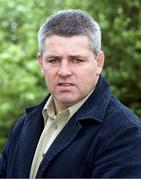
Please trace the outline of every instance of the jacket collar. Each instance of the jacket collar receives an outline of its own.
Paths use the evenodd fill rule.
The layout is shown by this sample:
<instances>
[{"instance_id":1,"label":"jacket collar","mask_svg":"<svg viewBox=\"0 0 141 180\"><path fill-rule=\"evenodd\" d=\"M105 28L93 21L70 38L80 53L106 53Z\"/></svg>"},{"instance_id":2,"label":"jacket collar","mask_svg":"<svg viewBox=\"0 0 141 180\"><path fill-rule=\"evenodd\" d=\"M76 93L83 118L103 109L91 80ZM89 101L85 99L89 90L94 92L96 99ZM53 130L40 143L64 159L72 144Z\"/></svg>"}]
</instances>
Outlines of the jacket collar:
<instances>
[{"instance_id":1,"label":"jacket collar","mask_svg":"<svg viewBox=\"0 0 141 180\"><path fill-rule=\"evenodd\" d=\"M103 121L104 115L107 107L112 95L110 87L108 83L102 75L100 75L99 79L94 91L93 92L89 97L87 100L75 114L76 115L74 115L76 119L81 120L91 119L94 120L101 122ZM27 108L26 107L26 111L27 115L31 115L37 112L42 112L42 110L50 95L48 95L40 104Z\"/></svg>"},{"instance_id":2,"label":"jacket collar","mask_svg":"<svg viewBox=\"0 0 141 180\"><path fill-rule=\"evenodd\" d=\"M103 76L100 76L100 77L94 91L93 92L86 102L85 102L76 114L77 119L81 120L85 120L89 119L98 121L99 122L103 122L104 116L108 105L112 95L110 87L108 83Z\"/></svg>"}]
</instances>

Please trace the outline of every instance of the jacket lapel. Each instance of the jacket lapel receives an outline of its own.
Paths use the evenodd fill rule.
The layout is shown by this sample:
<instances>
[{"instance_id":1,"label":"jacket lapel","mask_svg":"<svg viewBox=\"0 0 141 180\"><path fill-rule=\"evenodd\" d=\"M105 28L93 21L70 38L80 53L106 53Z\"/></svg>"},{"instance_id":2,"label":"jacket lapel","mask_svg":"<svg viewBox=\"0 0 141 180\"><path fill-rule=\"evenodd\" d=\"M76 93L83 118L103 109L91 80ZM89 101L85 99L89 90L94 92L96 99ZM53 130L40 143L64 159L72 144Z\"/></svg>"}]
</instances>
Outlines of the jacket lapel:
<instances>
[{"instance_id":1,"label":"jacket lapel","mask_svg":"<svg viewBox=\"0 0 141 180\"><path fill-rule=\"evenodd\" d=\"M81 129L81 125L80 124L76 119L74 116L73 118L69 120L69 121L65 127L57 137L49 149L40 165L39 170L38 170L36 178L40 178L43 177L44 172L47 168L48 166L55 157L64 149L72 143L77 135Z\"/></svg>"},{"instance_id":2,"label":"jacket lapel","mask_svg":"<svg viewBox=\"0 0 141 180\"><path fill-rule=\"evenodd\" d=\"M42 115L42 109L44 105L44 101L43 103L34 108L30 108L26 110L25 121L24 125L22 129L20 141L19 149L18 163L18 167L17 171L18 173L18 177L29 177L29 174L34 153L36 149L37 144L44 127L44 123Z\"/></svg>"}]
</instances>

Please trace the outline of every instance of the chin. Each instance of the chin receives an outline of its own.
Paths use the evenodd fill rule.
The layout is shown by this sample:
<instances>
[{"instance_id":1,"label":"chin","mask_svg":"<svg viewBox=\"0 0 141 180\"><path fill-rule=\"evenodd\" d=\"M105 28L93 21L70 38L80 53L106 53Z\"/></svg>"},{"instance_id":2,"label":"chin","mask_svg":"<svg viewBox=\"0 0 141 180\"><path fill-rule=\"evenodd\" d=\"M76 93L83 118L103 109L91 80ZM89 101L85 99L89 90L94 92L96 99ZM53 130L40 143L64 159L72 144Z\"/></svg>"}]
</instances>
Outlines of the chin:
<instances>
[{"instance_id":1,"label":"chin","mask_svg":"<svg viewBox=\"0 0 141 180\"><path fill-rule=\"evenodd\" d=\"M63 104L74 104L78 101L76 99L72 99L72 97L70 98L61 98L57 100L59 101Z\"/></svg>"}]
</instances>

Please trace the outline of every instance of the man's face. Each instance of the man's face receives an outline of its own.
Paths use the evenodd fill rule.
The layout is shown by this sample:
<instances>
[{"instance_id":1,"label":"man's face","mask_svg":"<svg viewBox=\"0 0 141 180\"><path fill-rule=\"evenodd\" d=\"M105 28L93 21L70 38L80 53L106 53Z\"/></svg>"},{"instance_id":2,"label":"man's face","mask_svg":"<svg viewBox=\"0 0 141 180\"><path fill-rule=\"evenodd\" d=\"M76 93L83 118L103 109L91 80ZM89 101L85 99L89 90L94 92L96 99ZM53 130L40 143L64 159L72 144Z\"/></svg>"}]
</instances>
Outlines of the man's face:
<instances>
[{"instance_id":1,"label":"man's face","mask_svg":"<svg viewBox=\"0 0 141 180\"><path fill-rule=\"evenodd\" d=\"M95 56L90 48L89 42L87 37L83 36L62 37L62 36L53 35L46 40L43 54L39 54L38 58L41 69L45 77L46 83L48 88L54 99L55 106L57 111L61 111L83 99L85 97L95 88L99 76L97 74L101 73L104 61L104 55L102 51L100 53L96 58Z\"/></svg>"}]
</instances>

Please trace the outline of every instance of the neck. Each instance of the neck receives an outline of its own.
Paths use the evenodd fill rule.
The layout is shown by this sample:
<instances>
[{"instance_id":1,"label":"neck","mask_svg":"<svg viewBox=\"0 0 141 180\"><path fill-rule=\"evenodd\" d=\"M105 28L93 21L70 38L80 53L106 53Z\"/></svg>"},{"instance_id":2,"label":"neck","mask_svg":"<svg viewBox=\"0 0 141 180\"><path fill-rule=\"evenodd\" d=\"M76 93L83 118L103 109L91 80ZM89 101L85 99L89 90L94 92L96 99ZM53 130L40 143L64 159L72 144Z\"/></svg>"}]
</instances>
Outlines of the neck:
<instances>
[{"instance_id":1,"label":"neck","mask_svg":"<svg viewBox=\"0 0 141 180\"><path fill-rule=\"evenodd\" d=\"M60 112L61 112L65 110L73 104L71 104L67 105L69 104L65 105L67 104L61 104L57 103L55 99L53 101L55 114L56 115Z\"/></svg>"}]
</instances>

